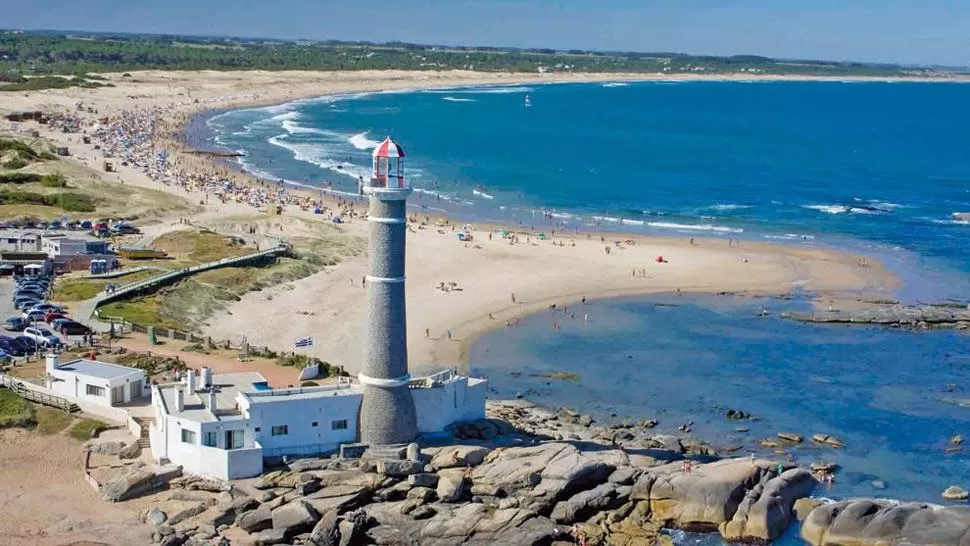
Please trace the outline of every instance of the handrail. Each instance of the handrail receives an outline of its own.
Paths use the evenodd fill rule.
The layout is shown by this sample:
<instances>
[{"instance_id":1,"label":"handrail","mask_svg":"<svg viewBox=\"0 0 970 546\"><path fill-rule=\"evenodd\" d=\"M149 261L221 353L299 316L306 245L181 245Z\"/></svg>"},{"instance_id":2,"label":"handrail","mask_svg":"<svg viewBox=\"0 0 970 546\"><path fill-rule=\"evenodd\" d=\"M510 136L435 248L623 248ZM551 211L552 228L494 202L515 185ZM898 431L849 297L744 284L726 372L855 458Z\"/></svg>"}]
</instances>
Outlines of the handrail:
<instances>
[{"instance_id":1,"label":"handrail","mask_svg":"<svg viewBox=\"0 0 970 546\"><path fill-rule=\"evenodd\" d=\"M94 308L99 307L104 302L118 298L132 292L183 276L224 266L229 264L245 262L256 258L290 252L290 247L284 243L275 247L239 256L221 259L216 261L171 271L121 286L110 292L105 291L94 298Z\"/></svg>"}]
</instances>

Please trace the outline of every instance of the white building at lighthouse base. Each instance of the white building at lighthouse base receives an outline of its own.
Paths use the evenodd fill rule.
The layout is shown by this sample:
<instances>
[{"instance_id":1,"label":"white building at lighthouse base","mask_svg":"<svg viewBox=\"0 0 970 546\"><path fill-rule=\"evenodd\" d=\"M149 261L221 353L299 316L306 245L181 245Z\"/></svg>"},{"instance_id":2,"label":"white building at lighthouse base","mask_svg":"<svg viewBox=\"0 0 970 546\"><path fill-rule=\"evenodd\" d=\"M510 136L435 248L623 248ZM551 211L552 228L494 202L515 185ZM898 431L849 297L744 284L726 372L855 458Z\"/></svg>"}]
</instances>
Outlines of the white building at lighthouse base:
<instances>
[{"instance_id":1,"label":"white building at lighthouse base","mask_svg":"<svg viewBox=\"0 0 970 546\"><path fill-rule=\"evenodd\" d=\"M359 439L359 415L363 391L360 384L344 378L332 385L278 389L269 388L266 379L258 373L248 372L212 375L205 367L199 376L190 370L182 382L152 386L151 393L155 419L150 429L151 450L156 461L181 465L185 472L224 480L250 477L262 474L264 457L325 455L337 451L342 444L353 444ZM410 379L409 386L416 408L419 434L442 433L449 424L485 418L486 380L462 376L446 370L430 376Z\"/></svg>"}]
</instances>

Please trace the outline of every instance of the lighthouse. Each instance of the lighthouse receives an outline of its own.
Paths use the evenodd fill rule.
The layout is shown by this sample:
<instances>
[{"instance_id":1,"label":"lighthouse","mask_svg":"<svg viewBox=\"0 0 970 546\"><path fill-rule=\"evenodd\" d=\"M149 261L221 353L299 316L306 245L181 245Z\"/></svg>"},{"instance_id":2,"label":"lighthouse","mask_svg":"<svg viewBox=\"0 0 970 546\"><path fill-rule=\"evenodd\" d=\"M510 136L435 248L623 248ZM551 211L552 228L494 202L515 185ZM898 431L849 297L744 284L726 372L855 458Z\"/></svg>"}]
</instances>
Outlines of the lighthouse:
<instances>
[{"instance_id":1,"label":"lighthouse","mask_svg":"<svg viewBox=\"0 0 970 546\"><path fill-rule=\"evenodd\" d=\"M408 368L405 290L406 200L413 191L403 172L404 150L388 137L373 151L373 177L363 184L363 191L369 198L369 272L367 276L367 324L362 372L358 376L363 392L360 420L360 441L371 446L389 446L411 442L417 435L417 422L415 404L409 389L410 376Z\"/></svg>"}]
</instances>

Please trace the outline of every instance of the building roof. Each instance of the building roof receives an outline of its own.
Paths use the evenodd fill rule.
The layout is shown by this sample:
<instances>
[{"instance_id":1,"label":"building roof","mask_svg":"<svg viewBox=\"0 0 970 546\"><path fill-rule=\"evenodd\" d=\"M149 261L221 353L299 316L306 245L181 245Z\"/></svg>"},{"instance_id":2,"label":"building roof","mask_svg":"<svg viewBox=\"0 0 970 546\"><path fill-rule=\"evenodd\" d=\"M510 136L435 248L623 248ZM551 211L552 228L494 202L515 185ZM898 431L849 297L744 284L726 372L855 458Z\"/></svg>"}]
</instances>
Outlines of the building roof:
<instances>
[{"instance_id":1,"label":"building roof","mask_svg":"<svg viewBox=\"0 0 970 546\"><path fill-rule=\"evenodd\" d=\"M162 396L167 410L170 415L176 416L199 422L211 422L225 420L241 419L236 406L237 396L241 393L257 390L256 384L265 383L266 379L260 374L256 372L237 372L239 373L218 374L212 375L212 383L216 390L216 401L215 408L209 408L209 390L200 388L202 379L198 374L196 378L198 389L195 393L184 392L184 408L181 412L177 410L176 390L186 390L185 382L173 383L159 386L159 391Z\"/></svg>"},{"instance_id":2,"label":"building roof","mask_svg":"<svg viewBox=\"0 0 970 546\"><path fill-rule=\"evenodd\" d=\"M143 371L138 369L125 366L86 359L80 359L61 364L57 369L59 371L65 371L96 378L111 380L138 374L144 375Z\"/></svg>"},{"instance_id":3,"label":"building roof","mask_svg":"<svg viewBox=\"0 0 970 546\"><path fill-rule=\"evenodd\" d=\"M402 147L396 143L392 141L390 137L387 137L383 142L376 147L373 153L373 158L401 158L405 157L405 153Z\"/></svg>"}]
</instances>

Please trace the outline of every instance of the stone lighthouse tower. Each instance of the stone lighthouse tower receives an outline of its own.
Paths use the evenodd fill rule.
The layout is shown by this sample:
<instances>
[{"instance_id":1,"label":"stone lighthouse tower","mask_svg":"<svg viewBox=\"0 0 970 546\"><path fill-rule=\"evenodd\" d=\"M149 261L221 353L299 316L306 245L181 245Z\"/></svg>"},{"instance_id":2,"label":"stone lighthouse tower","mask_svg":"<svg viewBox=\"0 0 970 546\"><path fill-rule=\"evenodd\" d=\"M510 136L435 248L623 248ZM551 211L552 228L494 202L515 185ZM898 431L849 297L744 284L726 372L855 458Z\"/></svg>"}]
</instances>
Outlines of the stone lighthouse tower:
<instances>
[{"instance_id":1,"label":"stone lighthouse tower","mask_svg":"<svg viewBox=\"0 0 970 546\"><path fill-rule=\"evenodd\" d=\"M370 224L369 248L370 254L367 281L367 329L365 338L363 371L357 376L364 389L360 418L361 441L372 446L387 446L411 442L418 435L415 405L408 385L410 378L408 370L405 287L406 200L413 190L403 174L404 150L388 137L373 152L374 170L372 180L363 184L363 192L369 196L368 220Z\"/></svg>"}]
</instances>

